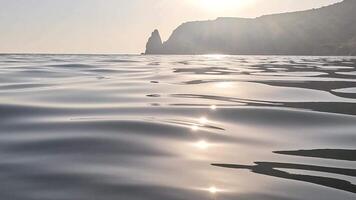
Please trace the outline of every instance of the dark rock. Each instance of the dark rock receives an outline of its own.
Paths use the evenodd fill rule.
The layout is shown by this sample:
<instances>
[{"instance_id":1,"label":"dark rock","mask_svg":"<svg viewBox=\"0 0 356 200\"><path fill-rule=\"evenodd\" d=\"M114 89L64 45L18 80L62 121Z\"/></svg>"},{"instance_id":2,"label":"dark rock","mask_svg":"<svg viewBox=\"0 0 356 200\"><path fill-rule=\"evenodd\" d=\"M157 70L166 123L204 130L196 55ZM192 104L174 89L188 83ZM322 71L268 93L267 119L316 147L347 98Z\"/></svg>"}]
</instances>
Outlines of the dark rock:
<instances>
[{"instance_id":1,"label":"dark rock","mask_svg":"<svg viewBox=\"0 0 356 200\"><path fill-rule=\"evenodd\" d=\"M270 15L268 15L252 19L244 18L219 18L215 20L209 21L188 22L183 24L176 29L167 41L162 44L158 31L155 31L148 43L146 54L212 54L216 53L225 54L258 55L356 55L356 0L343 0L345 1L321 8L304 11Z\"/></svg>"},{"instance_id":2,"label":"dark rock","mask_svg":"<svg viewBox=\"0 0 356 200\"><path fill-rule=\"evenodd\" d=\"M146 50L145 54L158 54L162 53L163 49L162 39L161 38L158 30L156 28L152 34L148 41L146 45Z\"/></svg>"}]
</instances>

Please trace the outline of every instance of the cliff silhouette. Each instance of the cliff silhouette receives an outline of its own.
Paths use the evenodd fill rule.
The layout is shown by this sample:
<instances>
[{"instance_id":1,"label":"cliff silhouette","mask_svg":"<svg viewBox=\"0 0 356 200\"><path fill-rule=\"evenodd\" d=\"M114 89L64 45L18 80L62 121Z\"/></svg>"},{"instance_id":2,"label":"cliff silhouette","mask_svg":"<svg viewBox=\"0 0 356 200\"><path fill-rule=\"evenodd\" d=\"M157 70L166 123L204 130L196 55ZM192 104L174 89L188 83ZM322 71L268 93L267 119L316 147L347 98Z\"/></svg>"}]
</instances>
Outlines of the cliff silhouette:
<instances>
[{"instance_id":1,"label":"cliff silhouette","mask_svg":"<svg viewBox=\"0 0 356 200\"><path fill-rule=\"evenodd\" d=\"M223 54L254 55L356 55L356 0L343 0L345 1L328 6L316 9L287 13L267 15L256 18L219 18L215 20L188 22L181 25L175 30L166 42L162 42L159 32L155 30L148 42L146 48L146 54L212 54L216 53Z\"/></svg>"}]
</instances>

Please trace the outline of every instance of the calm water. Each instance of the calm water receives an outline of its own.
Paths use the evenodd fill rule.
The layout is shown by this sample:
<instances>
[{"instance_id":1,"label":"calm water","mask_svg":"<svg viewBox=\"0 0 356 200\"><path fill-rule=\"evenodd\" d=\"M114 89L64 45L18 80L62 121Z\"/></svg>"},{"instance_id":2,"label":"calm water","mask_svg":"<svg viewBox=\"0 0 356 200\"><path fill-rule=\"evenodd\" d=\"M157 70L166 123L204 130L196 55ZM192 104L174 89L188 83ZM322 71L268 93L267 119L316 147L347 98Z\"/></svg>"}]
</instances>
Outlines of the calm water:
<instances>
[{"instance_id":1,"label":"calm water","mask_svg":"<svg viewBox=\"0 0 356 200\"><path fill-rule=\"evenodd\" d=\"M104 55L90 56L80 55L0 55L0 199L5 200L199 200L283 200L356 200L356 57L314 57L192 56L134 56Z\"/></svg>"}]
</instances>

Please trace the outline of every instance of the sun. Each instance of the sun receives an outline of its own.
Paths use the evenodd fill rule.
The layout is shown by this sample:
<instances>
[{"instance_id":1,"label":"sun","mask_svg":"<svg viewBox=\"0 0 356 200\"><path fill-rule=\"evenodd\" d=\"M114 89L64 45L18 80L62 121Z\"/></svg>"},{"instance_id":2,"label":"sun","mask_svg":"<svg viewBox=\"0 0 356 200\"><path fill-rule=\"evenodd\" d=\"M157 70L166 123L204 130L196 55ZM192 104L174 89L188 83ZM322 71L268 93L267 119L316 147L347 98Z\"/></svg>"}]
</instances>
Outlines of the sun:
<instances>
[{"instance_id":1,"label":"sun","mask_svg":"<svg viewBox=\"0 0 356 200\"><path fill-rule=\"evenodd\" d=\"M218 12L228 10L239 8L240 7L245 5L246 0L198 0L198 2L199 6L206 10Z\"/></svg>"}]
</instances>

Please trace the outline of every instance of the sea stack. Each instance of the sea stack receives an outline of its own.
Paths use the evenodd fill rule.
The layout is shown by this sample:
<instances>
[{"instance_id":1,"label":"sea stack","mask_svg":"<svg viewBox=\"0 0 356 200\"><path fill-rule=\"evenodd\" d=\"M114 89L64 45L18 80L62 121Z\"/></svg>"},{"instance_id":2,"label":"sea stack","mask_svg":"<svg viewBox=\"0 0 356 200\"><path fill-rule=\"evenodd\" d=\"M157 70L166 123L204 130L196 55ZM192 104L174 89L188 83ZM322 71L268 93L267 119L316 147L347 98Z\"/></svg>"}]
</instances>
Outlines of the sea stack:
<instances>
[{"instance_id":1,"label":"sea stack","mask_svg":"<svg viewBox=\"0 0 356 200\"><path fill-rule=\"evenodd\" d=\"M238 18L224 17L213 20L186 22L179 26L172 34L167 41L162 43L158 31L154 32L148 43L146 54L186 54L190 55L203 54L221 54L244 55L290 55L341 56L356 55L356 0L344 0L344 1L316 9L278 14L267 15L255 18Z\"/></svg>"},{"instance_id":2,"label":"sea stack","mask_svg":"<svg viewBox=\"0 0 356 200\"><path fill-rule=\"evenodd\" d=\"M146 50L145 54L149 54L151 55L158 54L162 53L163 49L163 46L161 37L159 32L157 29L152 32L151 36L148 41L146 45Z\"/></svg>"}]
</instances>

